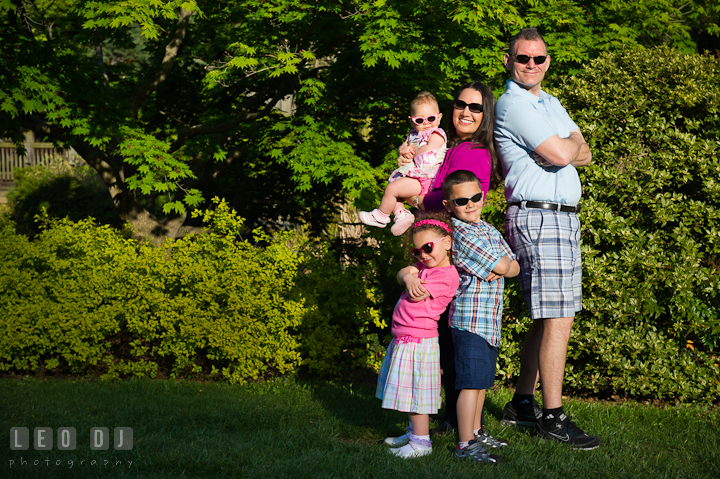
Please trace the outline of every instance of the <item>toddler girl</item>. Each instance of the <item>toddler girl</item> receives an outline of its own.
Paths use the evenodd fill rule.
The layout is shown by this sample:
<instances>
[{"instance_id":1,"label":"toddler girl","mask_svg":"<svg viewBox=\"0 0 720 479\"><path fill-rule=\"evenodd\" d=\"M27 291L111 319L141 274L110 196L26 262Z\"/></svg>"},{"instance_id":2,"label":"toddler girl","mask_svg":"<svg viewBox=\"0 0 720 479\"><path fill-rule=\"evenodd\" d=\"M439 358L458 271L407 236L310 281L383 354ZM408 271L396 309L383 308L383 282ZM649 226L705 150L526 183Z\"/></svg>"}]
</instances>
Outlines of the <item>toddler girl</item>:
<instances>
[{"instance_id":1,"label":"toddler girl","mask_svg":"<svg viewBox=\"0 0 720 479\"><path fill-rule=\"evenodd\" d=\"M411 145L415 152L413 162L394 170L390 177L379 207L369 212L359 212L359 220L366 225L384 228L390 221L390 213L394 214L395 219L390 231L397 236L403 234L416 218L403 205L404 200L413 196L426 194L445 156L447 139L444 131L438 126L442 117L437 101L431 93L425 91L418 94L411 104L411 116L409 117L412 127L406 140L400 148L401 156L412 157L407 151Z\"/></svg>"},{"instance_id":2,"label":"toddler girl","mask_svg":"<svg viewBox=\"0 0 720 479\"><path fill-rule=\"evenodd\" d=\"M438 330L437 322L440 316L451 302L459 286L458 274L450 259L452 224L445 215L433 214L413 224L410 233L414 247L411 252L419 261L415 264L404 268L397 274L398 282L406 287L394 310L392 321L393 340L389 346L381 368L375 396L382 400L382 407L408 413L410 424L407 434L396 438L387 438L385 442L394 446L402 446L389 450L394 454L404 458L423 456L433 451L429 435L429 414L436 414L441 405Z\"/></svg>"}]
</instances>

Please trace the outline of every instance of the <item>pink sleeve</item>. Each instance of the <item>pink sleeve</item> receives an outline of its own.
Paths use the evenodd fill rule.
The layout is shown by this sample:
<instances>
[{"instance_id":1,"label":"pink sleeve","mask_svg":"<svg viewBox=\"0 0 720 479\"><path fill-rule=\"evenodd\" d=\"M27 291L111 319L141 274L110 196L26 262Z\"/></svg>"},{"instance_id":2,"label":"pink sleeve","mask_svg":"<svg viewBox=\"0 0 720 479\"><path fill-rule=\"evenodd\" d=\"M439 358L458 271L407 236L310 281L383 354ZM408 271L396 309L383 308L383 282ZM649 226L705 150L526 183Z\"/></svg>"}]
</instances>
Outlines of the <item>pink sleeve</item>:
<instances>
[{"instance_id":1,"label":"pink sleeve","mask_svg":"<svg viewBox=\"0 0 720 479\"><path fill-rule=\"evenodd\" d=\"M459 278L455 266L450 267L432 268L427 270L427 275L423 278L426 282L424 285L426 289L434 299L445 297L452 299L459 286Z\"/></svg>"},{"instance_id":2,"label":"pink sleeve","mask_svg":"<svg viewBox=\"0 0 720 479\"><path fill-rule=\"evenodd\" d=\"M442 202L444 198L442 187L442 183L447 176L454 171L461 170L469 170L476 174L480 180L481 184L481 188L484 193L488 192L491 169L491 159L488 150L475 144L469 142L465 142L447 151L445 160L434 179L432 187L430 191L423 199L425 211L440 211L444 210Z\"/></svg>"}]
</instances>

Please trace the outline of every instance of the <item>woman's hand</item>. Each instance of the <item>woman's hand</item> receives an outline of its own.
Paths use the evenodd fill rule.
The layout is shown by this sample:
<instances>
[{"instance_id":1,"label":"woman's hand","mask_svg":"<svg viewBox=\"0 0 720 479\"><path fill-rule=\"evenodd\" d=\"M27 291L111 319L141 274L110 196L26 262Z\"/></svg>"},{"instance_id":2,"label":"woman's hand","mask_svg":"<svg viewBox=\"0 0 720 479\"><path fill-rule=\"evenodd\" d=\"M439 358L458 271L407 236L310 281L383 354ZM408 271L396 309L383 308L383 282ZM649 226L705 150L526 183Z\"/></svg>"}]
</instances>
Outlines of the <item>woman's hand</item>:
<instances>
[{"instance_id":1,"label":"woman's hand","mask_svg":"<svg viewBox=\"0 0 720 479\"><path fill-rule=\"evenodd\" d=\"M418 196L409 197L406 201L412 206L420 210L424 210L424 196L426 195L416 195Z\"/></svg>"}]
</instances>

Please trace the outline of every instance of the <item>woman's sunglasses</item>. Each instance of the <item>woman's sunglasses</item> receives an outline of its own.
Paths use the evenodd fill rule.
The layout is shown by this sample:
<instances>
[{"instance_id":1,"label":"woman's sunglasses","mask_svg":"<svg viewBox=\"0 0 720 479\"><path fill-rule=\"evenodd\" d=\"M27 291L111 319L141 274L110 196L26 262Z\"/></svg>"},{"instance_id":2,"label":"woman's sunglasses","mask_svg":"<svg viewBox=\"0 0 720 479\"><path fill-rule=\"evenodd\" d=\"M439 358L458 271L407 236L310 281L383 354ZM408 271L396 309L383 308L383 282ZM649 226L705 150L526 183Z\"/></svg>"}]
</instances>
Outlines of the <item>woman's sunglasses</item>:
<instances>
[{"instance_id":1,"label":"woman's sunglasses","mask_svg":"<svg viewBox=\"0 0 720 479\"><path fill-rule=\"evenodd\" d=\"M466 103L462 100L456 99L453 103L453 108L459 110L463 110L467 107L473 113L483 113L483 105L478 103Z\"/></svg>"},{"instance_id":2,"label":"woman's sunglasses","mask_svg":"<svg viewBox=\"0 0 720 479\"><path fill-rule=\"evenodd\" d=\"M460 198L452 199L451 201L457 206L463 206L467 205L469 201L472 201L473 203L477 203L482 200L483 194L481 191L480 193L468 198Z\"/></svg>"},{"instance_id":3,"label":"woman's sunglasses","mask_svg":"<svg viewBox=\"0 0 720 479\"><path fill-rule=\"evenodd\" d=\"M432 242L427 243L423 245L419 248L412 248L411 253L416 257L420 257L424 253L430 255L432 252L435 244L445 239L448 236L445 236L436 240Z\"/></svg>"},{"instance_id":4,"label":"woman's sunglasses","mask_svg":"<svg viewBox=\"0 0 720 479\"><path fill-rule=\"evenodd\" d=\"M546 60L547 56L545 55L537 56L533 57L526 55L515 55L514 57L518 63L523 64L527 64L532 58L536 65L540 65L544 63Z\"/></svg>"},{"instance_id":5,"label":"woman's sunglasses","mask_svg":"<svg viewBox=\"0 0 720 479\"><path fill-rule=\"evenodd\" d=\"M411 121L418 125L422 125L426 120L428 123L432 123L439 117L439 113L436 113L436 114L425 117L420 116L414 117L410 117Z\"/></svg>"}]
</instances>

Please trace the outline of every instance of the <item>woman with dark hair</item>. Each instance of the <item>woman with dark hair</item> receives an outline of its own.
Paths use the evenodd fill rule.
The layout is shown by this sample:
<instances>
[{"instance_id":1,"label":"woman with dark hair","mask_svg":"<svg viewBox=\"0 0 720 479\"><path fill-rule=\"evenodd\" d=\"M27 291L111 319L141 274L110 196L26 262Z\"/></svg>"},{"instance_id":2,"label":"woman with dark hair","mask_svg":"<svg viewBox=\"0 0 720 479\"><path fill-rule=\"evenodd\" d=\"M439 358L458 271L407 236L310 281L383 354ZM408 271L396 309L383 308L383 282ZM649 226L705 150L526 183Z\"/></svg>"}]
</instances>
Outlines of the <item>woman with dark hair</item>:
<instances>
[{"instance_id":1,"label":"woman with dark hair","mask_svg":"<svg viewBox=\"0 0 720 479\"><path fill-rule=\"evenodd\" d=\"M492 91L482 82L470 82L460 87L454 96L451 120L446 129L448 140L448 150L444 161L435 177L427 195L410 198L409 203L424 211L444 211L442 183L449 173L458 170L472 171L480 180L483 193L495 187L502 181L500 165L493 136L494 126L494 97ZM398 161L400 165L408 162L402 156L403 150Z\"/></svg>"},{"instance_id":2,"label":"woman with dark hair","mask_svg":"<svg viewBox=\"0 0 720 479\"><path fill-rule=\"evenodd\" d=\"M451 120L446 129L448 139L446 156L427 194L410 198L408 202L421 210L431 212L444 211L443 200L443 183L448 174L458 170L472 171L479 178L484 195L502 181L501 170L493 136L495 119L494 96L488 86L480 82L470 82L460 87L454 96ZM440 360L443 371L442 383L445 390L445 405L446 411L442 426L433 432L438 433L457 428L455 377L454 349L448 325L448 310L439 321ZM405 162L402 154L406 151L401 147L398 163L401 167ZM495 443L487 446L498 447Z\"/></svg>"}]
</instances>

